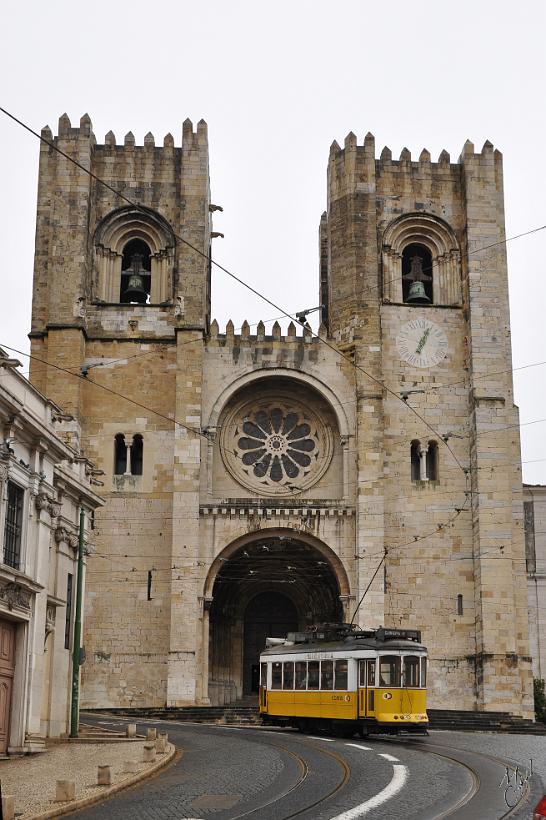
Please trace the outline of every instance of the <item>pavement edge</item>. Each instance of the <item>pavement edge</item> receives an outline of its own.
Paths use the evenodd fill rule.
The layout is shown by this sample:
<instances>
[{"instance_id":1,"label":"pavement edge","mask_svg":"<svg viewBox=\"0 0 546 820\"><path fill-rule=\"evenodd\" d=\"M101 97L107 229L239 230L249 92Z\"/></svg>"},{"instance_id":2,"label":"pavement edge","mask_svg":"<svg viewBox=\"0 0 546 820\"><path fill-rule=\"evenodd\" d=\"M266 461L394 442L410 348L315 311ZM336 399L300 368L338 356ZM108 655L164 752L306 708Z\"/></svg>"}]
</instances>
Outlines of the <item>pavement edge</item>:
<instances>
[{"instance_id":1,"label":"pavement edge","mask_svg":"<svg viewBox=\"0 0 546 820\"><path fill-rule=\"evenodd\" d=\"M55 807L45 812L28 816L25 820L47 820L50 818L56 818L90 806L105 800L119 792L140 782L150 777L172 762L178 752L181 757L183 754L183 750L177 749L172 743L168 743L166 754L149 768L142 771L133 777L124 779L122 782L116 783L100 792L65 804L56 803Z\"/></svg>"}]
</instances>

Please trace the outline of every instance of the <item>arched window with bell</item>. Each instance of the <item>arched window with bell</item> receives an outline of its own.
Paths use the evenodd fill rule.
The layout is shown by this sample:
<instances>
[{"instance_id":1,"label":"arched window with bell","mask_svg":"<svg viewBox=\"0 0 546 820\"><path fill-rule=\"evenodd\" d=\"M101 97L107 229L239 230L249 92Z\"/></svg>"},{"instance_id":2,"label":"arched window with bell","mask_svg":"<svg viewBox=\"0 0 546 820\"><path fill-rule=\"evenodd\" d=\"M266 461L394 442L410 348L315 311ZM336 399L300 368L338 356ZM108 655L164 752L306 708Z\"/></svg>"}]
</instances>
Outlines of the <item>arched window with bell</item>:
<instances>
[{"instance_id":1,"label":"arched window with bell","mask_svg":"<svg viewBox=\"0 0 546 820\"><path fill-rule=\"evenodd\" d=\"M432 256L429 250L423 245L412 243L404 248L402 255L402 282L403 302L410 304L433 304L433 273Z\"/></svg>"},{"instance_id":2,"label":"arched window with bell","mask_svg":"<svg viewBox=\"0 0 546 820\"><path fill-rule=\"evenodd\" d=\"M176 243L173 231L165 219L158 213L150 209L127 207L111 212L99 224L94 237L95 265L93 285L93 297L98 303L113 304L146 304L158 306L168 304L174 300L174 270Z\"/></svg>"},{"instance_id":3,"label":"arched window with bell","mask_svg":"<svg viewBox=\"0 0 546 820\"><path fill-rule=\"evenodd\" d=\"M443 220L435 215L420 212L405 214L397 218L386 227L382 240L382 278L383 300L385 304L401 304L409 306L462 306L462 294L460 252L456 235L450 226Z\"/></svg>"},{"instance_id":4,"label":"arched window with bell","mask_svg":"<svg viewBox=\"0 0 546 820\"><path fill-rule=\"evenodd\" d=\"M151 252L147 243L140 239L132 239L123 247L120 293L119 299L120 303L131 303L144 304L149 303L151 291Z\"/></svg>"}]
</instances>

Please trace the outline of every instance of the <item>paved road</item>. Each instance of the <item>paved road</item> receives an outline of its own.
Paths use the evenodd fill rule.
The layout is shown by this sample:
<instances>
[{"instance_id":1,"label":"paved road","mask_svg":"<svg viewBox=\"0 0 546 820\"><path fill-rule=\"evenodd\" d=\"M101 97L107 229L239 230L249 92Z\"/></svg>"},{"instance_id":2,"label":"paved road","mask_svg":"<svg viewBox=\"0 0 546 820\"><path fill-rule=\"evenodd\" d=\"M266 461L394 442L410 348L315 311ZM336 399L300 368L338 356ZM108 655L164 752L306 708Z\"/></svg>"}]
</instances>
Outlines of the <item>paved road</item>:
<instances>
[{"instance_id":1,"label":"paved road","mask_svg":"<svg viewBox=\"0 0 546 820\"><path fill-rule=\"evenodd\" d=\"M296 815L303 820L351 820L358 817L427 820L446 815L457 820L484 820L502 818L507 810L499 783L505 771L502 762L467 751L453 751L436 737L399 741L395 739L342 740L308 736L289 731L152 721L139 724L139 730L150 724L169 731L169 739L184 750L184 756L156 777L122 793L109 801L72 815L83 820L165 820L189 818L228 820L243 817L252 820L285 820ZM121 721L95 716L94 720L109 726L119 726Z\"/></svg>"}]
</instances>

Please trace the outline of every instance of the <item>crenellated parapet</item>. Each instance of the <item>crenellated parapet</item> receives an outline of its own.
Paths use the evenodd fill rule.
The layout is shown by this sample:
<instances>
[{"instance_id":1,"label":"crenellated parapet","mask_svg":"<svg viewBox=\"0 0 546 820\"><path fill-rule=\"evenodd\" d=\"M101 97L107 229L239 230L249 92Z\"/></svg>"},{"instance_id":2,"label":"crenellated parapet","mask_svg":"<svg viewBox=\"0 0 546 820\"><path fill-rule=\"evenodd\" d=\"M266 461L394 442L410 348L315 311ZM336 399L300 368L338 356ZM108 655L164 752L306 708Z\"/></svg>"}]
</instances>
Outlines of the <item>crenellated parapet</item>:
<instances>
[{"instance_id":1,"label":"crenellated parapet","mask_svg":"<svg viewBox=\"0 0 546 820\"><path fill-rule=\"evenodd\" d=\"M294 346L309 345L318 346L322 339L327 339L327 330L325 325L321 324L316 334L308 324L298 326L292 321L288 324L287 332L283 335L279 322L275 321L272 326L270 334L266 334L264 321L260 321L255 326L255 332L251 334L251 325L245 320L239 329L240 333L235 333L234 324L230 319L227 323L224 333L220 333L218 321L212 320L208 341L208 346L230 347L239 348L244 346L251 347L269 344L277 348L284 346L292 350Z\"/></svg>"},{"instance_id":2,"label":"crenellated parapet","mask_svg":"<svg viewBox=\"0 0 546 820\"><path fill-rule=\"evenodd\" d=\"M441 151L436 162L432 161L430 152L424 147L417 159L413 160L410 151L404 146L397 160L393 160L391 149L386 146L382 149L379 158L375 158L375 139L370 132L365 137L363 142L360 146L354 133L350 132L345 139L343 149L335 140L331 145L328 165L329 187L329 194L331 201L353 190L367 191L370 185L375 185L379 192L383 180L388 184L390 195L393 195L392 186L398 187L401 194L408 188L421 188L424 192L427 181L432 186L434 182L445 183L447 177L452 177L454 181L460 182L463 168L468 165L479 168L481 173L487 174L487 169L495 167L497 175L502 169L502 155L488 140L484 143L481 152L475 152L474 144L467 140L456 163L452 163L449 154L445 149Z\"/></svg>"}]
</instances>

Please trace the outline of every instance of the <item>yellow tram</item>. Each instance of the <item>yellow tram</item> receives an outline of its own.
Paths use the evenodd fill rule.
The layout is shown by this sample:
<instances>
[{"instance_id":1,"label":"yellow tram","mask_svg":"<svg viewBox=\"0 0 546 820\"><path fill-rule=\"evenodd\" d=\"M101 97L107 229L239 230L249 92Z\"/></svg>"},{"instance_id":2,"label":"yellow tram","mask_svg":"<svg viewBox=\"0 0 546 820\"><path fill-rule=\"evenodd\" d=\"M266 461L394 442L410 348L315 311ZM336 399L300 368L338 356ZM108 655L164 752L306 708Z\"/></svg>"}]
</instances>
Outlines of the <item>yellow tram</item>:
<instances>
[{"instance_id":1,"label":"yellow tram","mask_svg":"<svg viewBox=\"0 0 546 820\"><path fill-rule=\"evenodd\" d=\"M328 625L310 633L289 633L286 639L267 639L267 648L261 653L259 703L263 723L294 726L303 731L329 730L349 736L357 732L364 736L374 731L394 733L404 732L425 733L427 728L426 696L427 650L421 643L420 630L382 628L375 630L357 631L344 625L336 626Z\"/></svg>"}]
</instances>

